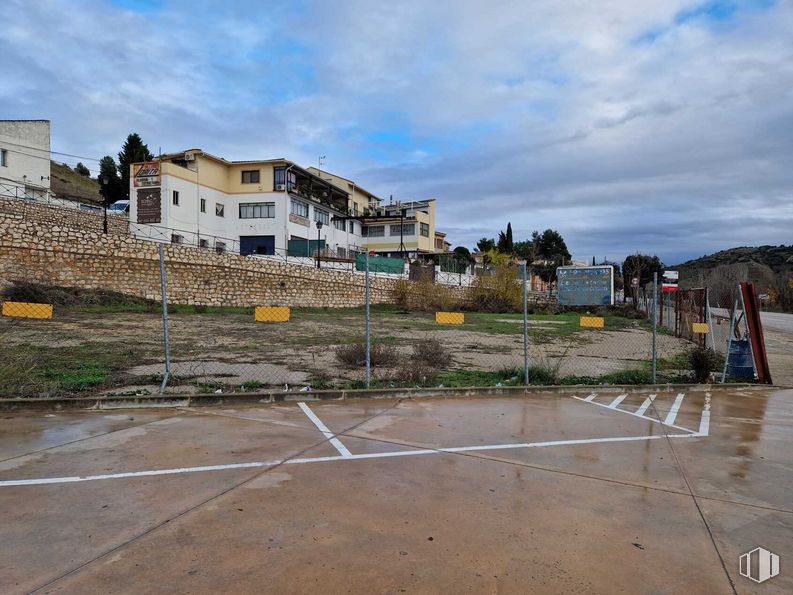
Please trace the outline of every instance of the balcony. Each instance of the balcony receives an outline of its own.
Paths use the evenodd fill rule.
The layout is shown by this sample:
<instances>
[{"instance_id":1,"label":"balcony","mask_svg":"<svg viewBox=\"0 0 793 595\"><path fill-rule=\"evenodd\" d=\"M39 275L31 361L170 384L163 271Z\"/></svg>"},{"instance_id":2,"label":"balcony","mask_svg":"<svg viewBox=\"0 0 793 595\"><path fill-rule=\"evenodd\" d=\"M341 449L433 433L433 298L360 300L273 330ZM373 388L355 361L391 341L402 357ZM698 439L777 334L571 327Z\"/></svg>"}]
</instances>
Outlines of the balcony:
<instances>
[{"instance_id":1,"label":"balcony","mask_svg":"<svg viewBox=\"0 0 793 595\"><path fill-rule=\"evenodd\" d=\"M292 196L318 204L346 215L350 213L350 204L349 194L317 176L294 165L289 167L274 167L274 189L284 189Z\"/></svg>"}]
</instances>

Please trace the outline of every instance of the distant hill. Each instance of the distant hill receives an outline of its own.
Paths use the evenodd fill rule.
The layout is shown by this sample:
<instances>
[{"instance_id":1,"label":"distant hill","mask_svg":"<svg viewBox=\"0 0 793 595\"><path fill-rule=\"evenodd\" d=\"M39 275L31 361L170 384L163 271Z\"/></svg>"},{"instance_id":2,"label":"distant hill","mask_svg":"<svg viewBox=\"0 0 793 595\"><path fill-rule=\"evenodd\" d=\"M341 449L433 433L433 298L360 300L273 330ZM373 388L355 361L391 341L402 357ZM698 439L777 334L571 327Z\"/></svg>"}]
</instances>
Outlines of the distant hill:
<instances>
[{"instance_id":1,"label":"distant hill","mask_svg":"<svg viewBox=\"0 0 793 595\"><path fill-rule=\"evenodd\" d=\"M726 264L753 263L765 265L776 273L785 272L793 268L793 246L773 246L768 245L756 247L739 247L721 251L677 265L678 269L694 269L713 268L717 266Z\"/></svg>"},{"instance_id":2,"label":"distant hill","mask_svg":"<svg viewBox=\"0 0 793 595\"><path fill-rule=\"evenodd\" d=\"M780 291L782 286L786 287L793 273L793 246L783 246L739 247L721 251L679 264L669 268L680 272L680 286L684 289L694 287L708 287L712 289L714 298L723 306L729 303L735 294L733 289L740 280L754 282L760 291L774 295Z\"/></svg>"},{"instance_id":3,"label":"distant hill","mask_svg":"<svg viewBox=\"0 0 793 595\"><path fill-rule=\"evenodd\" d=\"M83 176L76 172L67 165L52 161L50 173L50 188L53 193L59 197L65 199L88 203L101 204L102 198L99 192L99 183L94 179Z\"/></svg>"}]
</instances>

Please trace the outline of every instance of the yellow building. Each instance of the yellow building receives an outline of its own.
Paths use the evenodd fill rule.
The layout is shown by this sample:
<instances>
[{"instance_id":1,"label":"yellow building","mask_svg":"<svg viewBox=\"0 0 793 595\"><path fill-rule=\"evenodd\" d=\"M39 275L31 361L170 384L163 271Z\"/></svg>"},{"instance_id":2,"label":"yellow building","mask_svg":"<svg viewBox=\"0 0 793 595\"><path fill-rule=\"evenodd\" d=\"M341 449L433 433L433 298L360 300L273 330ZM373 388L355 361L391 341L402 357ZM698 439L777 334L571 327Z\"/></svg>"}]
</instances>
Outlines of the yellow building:
<instances>
[{"instance_id":1,"label":"yellow building","mask_svg":"<svg viewBox=\"0 0 793 595\"><path fill-rule=\"evenodd\" d=\"M435 229L435 199L385 204L382 199L350 179L312 167L304 168L286 159L230 161L198 149L188 149L181 152L162 155L156 161L132 164L130 182L130 220L133 233L142 237L170 238L174 242L234 251L243 254L302 256L310 257L319 250L328 258L352 258L365 250L384 255L416 258L448 250L445 235Z\"/></svg>"},{"instance_id":2,"label":"yellow building","mask_svg":"<svg viewBox=\"0 0 793 595\"><path fill-rule=\"evenodd\" d=\"M385 256L420 258L424 255L449 252L449 244L445 240L445 234L436 230L435 223L435 199L401 202L384 203L383 199L364 189L351 180L330 172L312 167L307 169L322 179L349 193L351 197L353 218L362 222L362 244L365 249Z\"/></svg>"}]
</instances>

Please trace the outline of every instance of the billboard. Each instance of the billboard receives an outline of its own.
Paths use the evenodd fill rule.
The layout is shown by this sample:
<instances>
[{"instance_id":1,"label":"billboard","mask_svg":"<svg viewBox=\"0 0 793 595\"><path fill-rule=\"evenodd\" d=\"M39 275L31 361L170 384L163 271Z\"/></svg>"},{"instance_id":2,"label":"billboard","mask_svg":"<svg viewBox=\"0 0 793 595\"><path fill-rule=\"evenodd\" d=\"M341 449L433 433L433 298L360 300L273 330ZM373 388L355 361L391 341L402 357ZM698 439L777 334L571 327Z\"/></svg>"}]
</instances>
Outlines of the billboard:
<instances>
[{"instance_id":1,"label":"billboard","mask_svg":"<svg viewBox=\"0 0 793 595\"><path fill-rule=\"evenodd\" d=\"M137 191L137 223L142 224L153 224L161 222L161 191L159 187L156 188L142 188Z\"/></svg>"},{"instance_id":2,"label":"billboard","mask_svg":"<svg viewBox=\"0 0 793 595\"><path fill-rule=\"evenodd\" d=\"M569 306L581 306L614 305L614 270L612 266L557 267L558 289L558 304Z\"/></svg>"},{"instance_id":3,"label":"billboard","mask_svg":"<svg viewBox=\"0 0 793 595\"><path fill-rule=\"evenodd\" d=\"M158 186L160 185L160 165L158 161L149 161L151 162L138 163L132 165L133 181L134 188Z\"/></svg>"}]
</instances>

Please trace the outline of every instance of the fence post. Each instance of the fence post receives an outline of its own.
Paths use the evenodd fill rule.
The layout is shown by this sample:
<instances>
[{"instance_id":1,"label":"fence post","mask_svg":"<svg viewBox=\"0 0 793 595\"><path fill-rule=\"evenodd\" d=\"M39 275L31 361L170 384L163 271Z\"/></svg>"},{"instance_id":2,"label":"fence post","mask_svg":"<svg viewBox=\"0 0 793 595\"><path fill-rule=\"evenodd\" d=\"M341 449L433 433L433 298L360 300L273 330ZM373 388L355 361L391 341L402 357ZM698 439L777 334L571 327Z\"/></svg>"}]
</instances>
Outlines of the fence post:
<instances>
[{"instance_id":1,"label":"fence post","mask_svg":"<svg viewBox=\"0 0 793 595\"><path fill-rule=\"evenodd\" d=\"M164 257L164 244L158 244L160 271L161 298L162 308L163 334L163 344L165 356L165 370L163 380L160 389L160 394L163 394L166 386L168 382L171 370L169 335L169 329L167 305L166 290L166 275Z\"/></svg>"},{"instance_id":2,"label":"fence post","mask_svg":"<svg viewBox=\"0 0 793 595\"><path fill-rule=\"evenodd\" d=\"M365 310L365 365L366 369L365 374L365 379L366 389L370 388L371 374L371 353L370 330L370 306L369 267L369 254L367 250L365 254L365 283L364 288Z\"/></svg>"},{"instance_id":3,"label":"fence post","mask_svg":"<svg viewBox=\"0 0 793 595\"><path fill-rule=\"evenodd\" d=\"M657 381L657 320L658 290L658 276L657 272L654 272L653 277L653 294L652 317L652 381L654 385Z\"/></svg>"},{"instance_id":4,"label":"fence post","mask_svg":"<svg viewBox=\"0 0 793 595\"><path fill-rule=\"evenodd\" d=\"M529 384L529 369L528 346L528 332L527 283L527 263L522 264L523 298L523 317L524 351L524 383L527 387Z\"/></svg>"},{"instance_id":5,"label":"fence post","mask_svg":"<svg viewBox=\"0 0 793 595\"><path fill-rule=\"evenodd\" d=\"M708 332L706 336L706 348L710 347L709 348L715 351L715 338L713 332L712 316L711 309L709 303L709 288L705 288L705 313L706 321L708 325Z\"/></svg>"}]
</instances>

